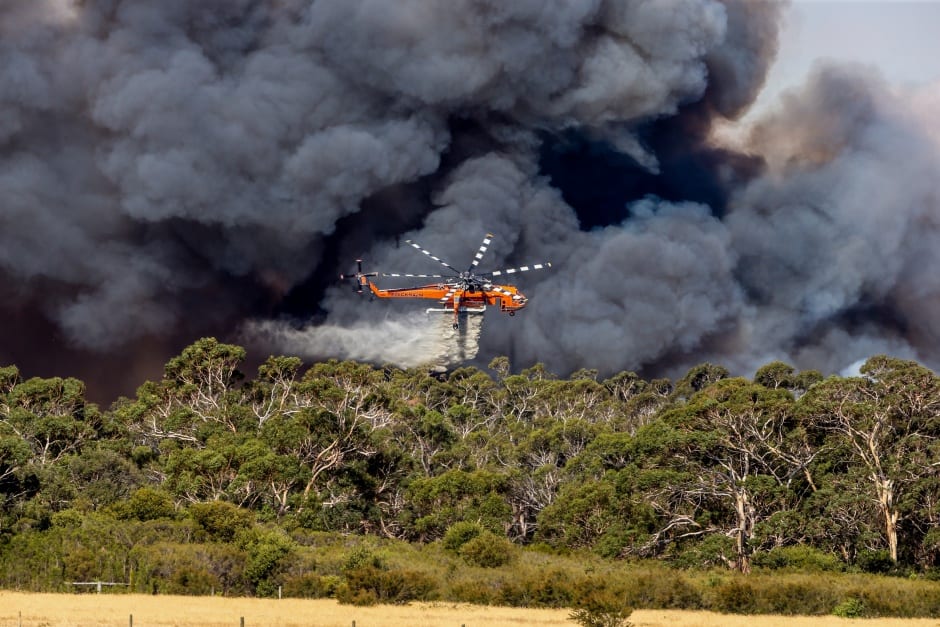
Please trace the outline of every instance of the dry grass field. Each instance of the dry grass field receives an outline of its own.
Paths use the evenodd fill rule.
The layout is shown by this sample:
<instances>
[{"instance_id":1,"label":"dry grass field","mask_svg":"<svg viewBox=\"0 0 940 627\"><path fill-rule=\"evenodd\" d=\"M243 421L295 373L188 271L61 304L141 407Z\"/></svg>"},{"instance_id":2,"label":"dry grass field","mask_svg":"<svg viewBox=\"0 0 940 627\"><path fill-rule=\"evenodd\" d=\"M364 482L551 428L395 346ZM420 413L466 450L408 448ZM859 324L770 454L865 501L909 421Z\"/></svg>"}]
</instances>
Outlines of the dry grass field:
<instances>
[{"instance_id":1,"label":"dry grass field","mask_svg":"<svg viewBox=\"0 0 940 627\"><path fill-rule=\"evenodd\" d=\"M340 605L332 600L260 599L103 594L35 594L0 591L0 627L119 627L132 624L137 627L238 627L243 617L245 627L273 626L288 627L351 627L354 620L356 627L470 627L523 626L544 627L577 625L568 618L568 610L521 609L438 603L416 603L406 606L355 607ZM630 619L636 627L902 627L940 627L940 619L843 619L831 617L732 616L701 612L639 610Z\"/></svg>"}]
</instances>

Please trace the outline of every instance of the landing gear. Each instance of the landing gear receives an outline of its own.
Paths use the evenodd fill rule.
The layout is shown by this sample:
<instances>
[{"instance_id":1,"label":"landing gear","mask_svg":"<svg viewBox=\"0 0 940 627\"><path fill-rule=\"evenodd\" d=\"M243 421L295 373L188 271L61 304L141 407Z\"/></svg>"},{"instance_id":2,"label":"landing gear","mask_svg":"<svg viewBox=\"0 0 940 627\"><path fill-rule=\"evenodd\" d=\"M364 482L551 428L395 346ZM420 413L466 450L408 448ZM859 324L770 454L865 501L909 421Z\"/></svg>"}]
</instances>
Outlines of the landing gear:
<instances>
[{"instance_id":1,"label":"landing gear","mask_svg":"<svg viewBox=\"0 0 940 627\"><path fill-rule=\"evenodd\" d=\"M510 317L515 316L515 311L512 311L508 312Z\"/></svg>"},{"instance_id":2,"label":"landing gear","mask_svg":"<svg viewBox=\"0 0 940 627\"><path fill-rule=\"evenodd\" d=\"M459 324L456 322L454 322L452 326L454 330L460 329L459 328Z\"/></svg>"}]
</instances>

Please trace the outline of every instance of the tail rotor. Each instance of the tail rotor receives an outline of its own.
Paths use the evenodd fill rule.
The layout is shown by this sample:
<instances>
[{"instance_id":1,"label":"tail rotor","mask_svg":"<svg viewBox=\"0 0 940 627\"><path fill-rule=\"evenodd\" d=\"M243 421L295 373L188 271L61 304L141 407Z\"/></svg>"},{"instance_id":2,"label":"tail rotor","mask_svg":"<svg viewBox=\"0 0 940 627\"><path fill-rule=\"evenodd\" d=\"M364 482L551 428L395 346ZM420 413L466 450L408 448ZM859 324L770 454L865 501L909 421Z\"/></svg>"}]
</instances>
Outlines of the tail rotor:
<instances>
[{"instance_id":1,"label":"tail rotor","mask_svg":"<svg viewBox=\"0 0 940 627\"><path fill-rule=\"evenodd\" d=\"M364 287L368 286L369 282L369 277L375 277L379 273L375 272L364 273L362 269L362 259L356 259L357 271L353 274L340 274L338 278L342 281L355 281L354 291L360 294L364 291Z\"/></svg>"}]
</instances>

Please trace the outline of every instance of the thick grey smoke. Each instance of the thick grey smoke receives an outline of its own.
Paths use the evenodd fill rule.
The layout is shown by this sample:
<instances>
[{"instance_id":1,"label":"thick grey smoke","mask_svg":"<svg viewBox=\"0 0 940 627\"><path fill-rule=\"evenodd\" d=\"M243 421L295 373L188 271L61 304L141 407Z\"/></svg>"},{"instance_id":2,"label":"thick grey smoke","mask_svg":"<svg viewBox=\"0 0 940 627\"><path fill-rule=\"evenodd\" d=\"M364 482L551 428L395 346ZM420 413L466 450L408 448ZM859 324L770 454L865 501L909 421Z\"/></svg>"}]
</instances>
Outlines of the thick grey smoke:
<instances>
[{"instance_id":1,"label":"thick grey smoke","mask_svg":"<svg viewBox=\"0 0 940 627\"><path fill-rule=\"evenodd\" d=\"M936 93L894 93L865 67L818 67L805 87L785 95L779 107L754 126L745 146L767 162L764 173L731 192L728 213L719 221L704 206L647 199L630 204L630 215L623 223L586 233L572 227L562 203L548 194L525 209L525 216L545 215L549 224L526 222L547 237L523 237L516 247L536 261L546 256L559 262L550 277L526 277L526 286L535 294L523 328L508 330L504 324L484 336L484 352L508 345L523 364L539 358L561 372L586 363L605 371L653 366L676 373L707 358L744 374L774 359L837 373L878 352L940 365L940 282L935 271L940 261L940 146L937 123L929 112ZM490 185L484 174L477 184Z\"/></svg>"},{"instance_id":2,"label":"thick grey smoke","mask_svg":"<svg viewBox=\"0 0 940 627\"><path fill-rule=\"evenodd\" d=\"M719 221L706 207L692 203L673 203L651 198L633 202L623 223L588 232L580 231L575 215L546 182L532 174L536 165L521 152L513 157L492 155L464 162L435 200L443 206L430 215L416 237L436 251L446 250L453 233L481 232L489 225L513 236L508 246L494 245L496 265L552 260L556 265L548 275L524 275L524 288L536 296L526 311L523 325L492 318L483 339L483 354L510 353L520 364L540 360L559 372L586 365L609 372L622 368L661 368L676 373L707 358L746 373L775 358L828 372L846 371L875 352L920 360L935 367L940 363L940 281L932 270L940 259L940 190L934 174L940 165L938 126L929 113L935 94L894 93L866 68L819 66L805 87L785 95L779 107L754 126L745 147L766 162L764 173L731 192L727 215ZM392 260L377 250L380 265L413 268L397 251ZM461 242L457 259L469 259L473 242Z\"/></svg>"},{"instance_id":3,"label":"thick grey smoke","mask_svg":"<svg viewBox=\"0 0 940 627\"><path fill-rule=\"evenodd\" d=\"M411 237L458 266L468 263L485 231L498 236L483 265L489 268L551 260L552 272L519 278L530 308L512 320L488 313L479 358L508 353L520 367L537 360L560 372L582 367L665 371L712 358L742 371L778 357L805 367L842 368L879 347L937 363L938 280L922 268L936 253L936 136L917 132L921 119L883 86L856 71L827 69L756 128L746 149L767 163L760 177L727 177L728 210L679 199L624 197L622 218L592 231L581 230L584 207L573 209L542 169L540 155L547 139L573 133L635 158L637 171L659 173L661 155L646 141L650 125L689 131L689 148L701 148L711 119L737 117L753 101L775 52L781 4L739 0L400 0L161 0L11 0L0 5L0 313L13 322L0 343L0 362L21 359L27 337L53 355L64 346L85 356L73 374L81 377L95 355L126 353L164 341L172 353L199 333L249 332L271 350L408 362L362 329L405 328L387 316L408 316L408 308L361 302L344 290L326 288L324 274L347 270L357 256L381 271L432 271L423 257L394 241ZM270 318L301 290L310 290L317 325L298 336ZM726 171L716 155L715 178Z\"/></svg>"},{"instance_id":4,"label":"thick grey smoke","mask_svg":"<svg viewBox=\"0 0 940 627\"><path fill-rule=\"evenodd\" d=\"M440 114L427 108L388 108L382 96L338 74L312 42L312 8L284 2L87 2L76 5L60 0L6 3L1 11L0 117L7 121L2 131L0 265L12 281L28 284L39 276L61 287L62 295L42 301L47 315L58 321L72 342L105 350L144 334L167 332L186 313L180 310L186 291L201 290L221 272L290 286L316 268L318 239L333 232L339 219L358 210L362 199L387 186L435 172L449 136Z\"/></svg>"},{"instance_id":5,"label":"thick grey smoke","mask_svg":"<svg viewBox=\"0 0 940 627\"><path fill-rule=\"evenodd\" d=\"M940 163L935 121L919 117L910 105L911 94L894 93L865 67L819 67L801 92L786 95L778 110L756 125L751 137L751 146L765 156L769 165L767 173L736 192L727 224L740 258L738 273L756 309L748 318L748 345L760 342L799 361L808 361L831 372L879 351L920 359L935 367L940 364L940 279L934 271L940 261L940 184L936 176Z\"/></svg>"},{"instance_id":6,"label":"thick grey smoke","mask_svg":"<svg viewBox=\"0 0 940 627\"><path fill-rule=\"evenodd\" d=\"M483 336L483 354L509 353L519 363L545 362L557 371L569 370L579 364L610 372L625 367L637 368L677 349L690 351L698 347L704 337L728 328L742 307L742 297L733 275L735 260L730 233L704 206L688 203L674 205L653 200L638 201L631 206L631 216L624 224L590 232L580 231L574 213L545 182L526 174L525 163L491 155L468 161L453 173L452 180L435 199L443 206L430 215L416 239L460 268L471 259L478 241L453 234L478 234L489 224L495 233L512 235L509 240L497 235L483 265L493 268L551 260L554 268L544 273L520 275L525 294L534 296L527 309L516 319L500 325L499 314L491 316ZM339 290L327 301L343 320L385 305L352 302L345 290ZM414 268L429 263L408 247L386 252L377 265Z\"/></svg>"}]
</instances>

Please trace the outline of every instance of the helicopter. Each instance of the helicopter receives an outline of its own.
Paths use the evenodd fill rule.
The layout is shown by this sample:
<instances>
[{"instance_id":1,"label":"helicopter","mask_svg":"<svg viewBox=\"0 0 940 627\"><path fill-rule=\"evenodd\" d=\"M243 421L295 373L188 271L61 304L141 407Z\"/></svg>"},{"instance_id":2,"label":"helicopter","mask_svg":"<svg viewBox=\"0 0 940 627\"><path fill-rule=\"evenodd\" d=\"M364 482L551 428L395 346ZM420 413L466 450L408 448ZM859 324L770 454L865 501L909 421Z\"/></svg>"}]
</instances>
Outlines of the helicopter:
<instances>
[{"instance_id":1,"label":"helicopter","mask_svg":"<svg viewBox=\"0 0 940 627\"><path fill-rule=\"evenodd\" d=\"M363 272L361 259L356 259L357 271L353 274L341 274L339 279L355 281L355 291L362 294L367 287L373 297L386 299L391 298L417 298L437 301L439 308L429 308L427 312L438 311L448 312L452 310L454 315L453 328L459 329L458 315L461 310L481 314L487 306L498 306L499 310L513 316L527 305L527 299L515 286L495 284L492 278L551 267L549 262L500 270L475 273L476 269L495 236L487 232L479 249L465 272L459 270L413 241L405 240L407 244L449 270L451 275ZM370 279L378 276L408 278L434 278L442 281L415 287L382 289L376 286Z\"/></svg>"}]
</instances>

